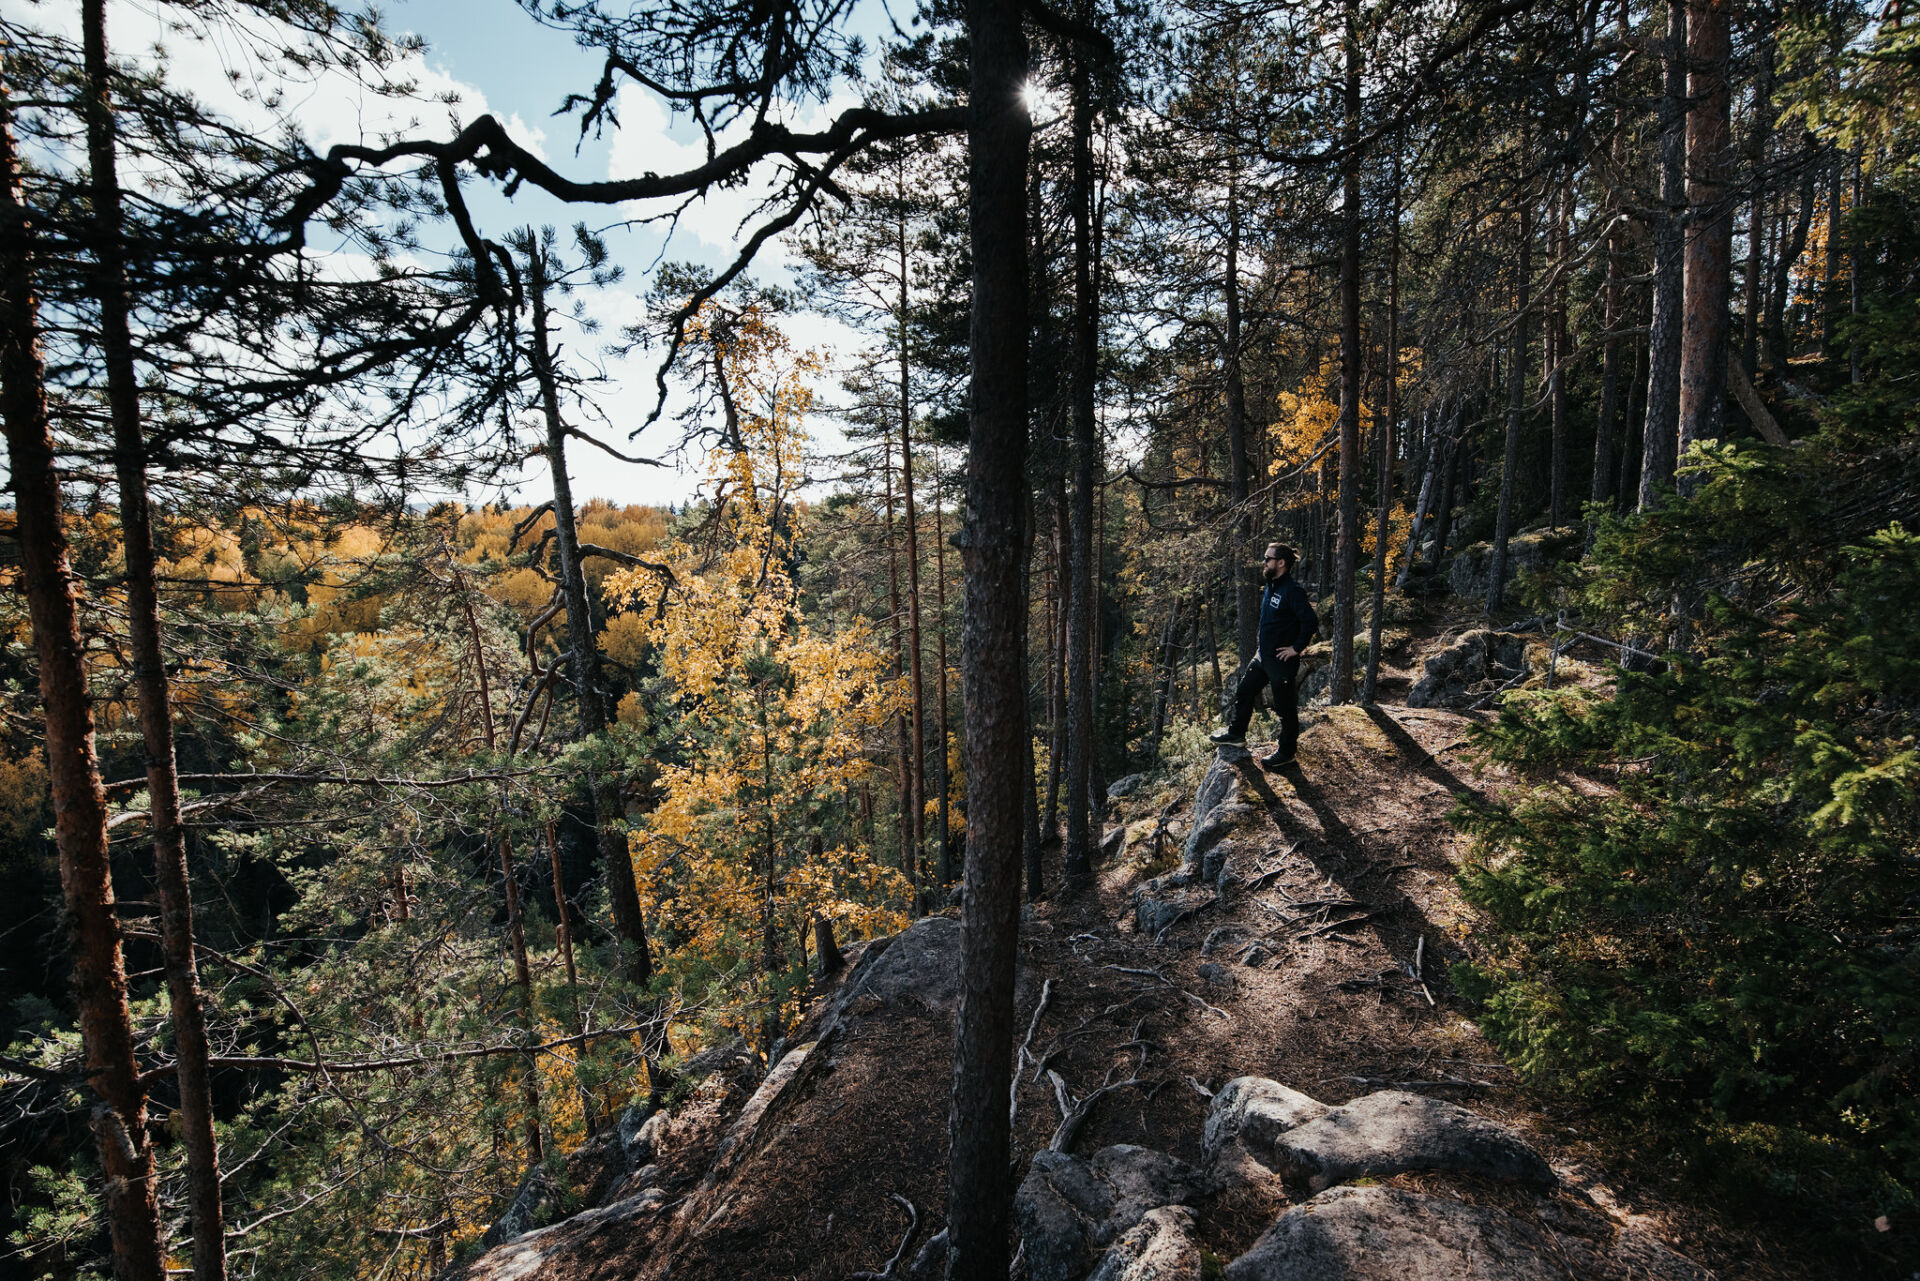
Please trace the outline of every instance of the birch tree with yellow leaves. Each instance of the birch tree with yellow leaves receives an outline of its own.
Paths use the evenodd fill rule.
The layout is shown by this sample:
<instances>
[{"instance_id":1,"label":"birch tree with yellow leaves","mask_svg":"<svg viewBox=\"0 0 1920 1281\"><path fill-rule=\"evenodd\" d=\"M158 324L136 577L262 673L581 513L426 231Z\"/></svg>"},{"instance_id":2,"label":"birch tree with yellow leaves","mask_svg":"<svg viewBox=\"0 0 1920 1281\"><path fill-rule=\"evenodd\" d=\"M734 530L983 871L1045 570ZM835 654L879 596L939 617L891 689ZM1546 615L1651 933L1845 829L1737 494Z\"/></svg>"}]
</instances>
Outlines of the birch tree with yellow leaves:
<instances>
[{"instance_id":1,"label":"birch tree with yellow leaves","mask_svg":"<svg viewBox=\"0 0 1920 1281\"><path fill-rule=\"evenodd\" d=\"M760 302L730 310L711 304L693 330L726 417L723 446L709 454L707 512L667 548L675 588L648 627L659 668L647 701L650 732L662 761L648 812L630 836L636 874L671 954L664 963L680 983L721 985L733 996L717 1006L721 1023L771 1046L794 1016L816 922L864 936L902 927L912 888L902 870L881 866L853 823L859 786L878 772L871 750L901 702L885 648L862 623L817 631L803 615L794 564L808 516L793 491L804 472L811 379L822 368L818 355L793 349ZM609 578L609 595L648 605L658 594L658 574L631 568Z\"/></svg>"}]
</instances>

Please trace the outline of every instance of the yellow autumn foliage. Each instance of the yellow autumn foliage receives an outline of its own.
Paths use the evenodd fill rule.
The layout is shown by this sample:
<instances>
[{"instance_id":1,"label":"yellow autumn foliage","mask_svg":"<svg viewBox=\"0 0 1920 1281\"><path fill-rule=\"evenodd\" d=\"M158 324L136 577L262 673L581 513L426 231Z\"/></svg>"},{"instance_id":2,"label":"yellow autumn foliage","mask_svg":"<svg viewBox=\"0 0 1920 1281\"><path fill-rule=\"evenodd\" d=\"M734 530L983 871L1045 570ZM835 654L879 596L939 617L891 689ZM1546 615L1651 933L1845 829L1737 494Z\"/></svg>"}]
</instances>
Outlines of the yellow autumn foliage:
<instances>
[{"instance_id":1,"label":"yellow autumn foliage","mask_svg":"<svg viewBox=\"0 0 1920 1281\"><path fill-rule=\"evenodd\" d=\"M899 871L879 865L867 848L822 840L823 815L848 808L848 798L874 774L865 743L897 710L901 699L888 680L888 655L863 626L817 634L803 618L789 566L806 518L783 487L801 472L816 355L793 351L769 319L751 310L722 337L696 323L695 337L716 347L738 416L738 447L716 450L707 464L711 491L722 504L720 548L672 544L663 551L674 580L664 612L653 609L661 584L653 571L625 567L608 575L607 594L632 608L610 623L603 646L616 658L651 650L663 695L634 710L671 734L649 812L629 835L635 871L659 929L683 940L682 953L720 971L754 968L762 975L752 998L721 1014L723 1022L743 1032L792 1015L769 970L805 944L805 929L816 913L861 936L901 927L910 890Z\"/></svg>"}]
</instances>

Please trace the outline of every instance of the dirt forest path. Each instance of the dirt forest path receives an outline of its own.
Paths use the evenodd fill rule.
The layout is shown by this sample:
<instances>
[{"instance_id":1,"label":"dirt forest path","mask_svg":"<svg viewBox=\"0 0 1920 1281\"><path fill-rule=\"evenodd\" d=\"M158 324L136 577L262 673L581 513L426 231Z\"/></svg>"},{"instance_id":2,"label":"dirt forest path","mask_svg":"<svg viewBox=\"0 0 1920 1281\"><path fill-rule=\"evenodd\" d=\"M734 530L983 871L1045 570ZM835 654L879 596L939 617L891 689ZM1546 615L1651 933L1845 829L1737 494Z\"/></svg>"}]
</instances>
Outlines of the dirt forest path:
<instances>
[{"instance_id":1,"label":"dirt forest path","mask_svg":"<svg viewBox=\"0 0 1920 1281\"><path fill-rule=\"evenodd\" d=\"M1446 816L1458 797L1493 784L1476 777L1466 745L1476 714L1378 705L1311 709L1295 766L1268 772L1257 761L1272 745L1250 739L1247 751L1221 749L1199 789L1152 783L1117 806L1124 836L1113 832L1092 886L1038 904L1025 931L1020 1099L1026 1153L1044 1145L1068 1108L1103 1089L1078 1125L1072 1151L1135 1143L1199 1164L1210 1097L1236 1076L1264 1076L1329 1105L1390 1088L1446 1100L1510 1125L1552 1163L1563 1191L1669 1243L1722 1278L1805 1275L1773 1268L1755 1244L1609 1166L1582 1117L1552 1114L1527 1093L1483 1036L1447 978L1449 967L1473 953L1472 917L1453 878L1466 851ZM1223 1198L1202 1216L1202 1238L1224 1259L1250 1246L1283 1202ZM1192 841L1195 806L1220 790L1223 774L1232 780ZM1386 1182L1445 1192L1446 1182L1408 1173ZM1500 1189L1482 1186L1480 1200L1501 1200Z\"/></svg>"},{"instance_id":2,"label":"dirt forest path","mask_svg":"<svg viewBox=\"0 0 1920 1281\"><path fill-rule=\"evenodd\" d=\"M1183 1248L1235 1276L1658 1278L1768 1281L1819 1274L1694 1208L1600 1143L1594 1121L1521 1089L1448 981L1448 967L1478 948L1455 878L1464 848L1446 816L1459 796L1499 782L1476 777L1465 750L1474 715L1397 706L1313 708L1293 767L1264 771L1260 741L1139 781L1111 808L1105 848L1091 882L1062 886L1051 850L1045 898L1024 908L1017 997L1016 1182L1053 1160L1085 1174L1095 1154L1132 1144L1217 1173L1203 1142L1216 1099L1236 1077L1267 1078L1321 1110L1371 1096L1509 1132L1546 1160L1558 1182L1552 1190L1423 1165L1335 1180L1328 1199L1278 1176L1200 1195L1155 1215L1190 1229ZM465 1267L466 1281L801 1278L829 1281L876 1273L902 1281L939 1272L911 1266L944 1222L944 1168L959 925L949 913L863 947L844 977L828 984L763 1081L755 1068L717 1070L682 1103L601 1153L604 1174L578 1178L588 1210L543 1231L526 1232ZM1363 1249L1359 1268L1248 1272L1244 1256L1283 1215L1297 1217L1303 1211L1355 1215L1361 1237L1378 1233L1378 1215L1408 1205L1399 1246ZM1472 1235L1497 1218L1523 1269L1422 1270L1406 1256L1449 1213ZM1091 1257L1119 1249L1083 1231ZM1014 1274L1037 1281L1048 1271L1028 1260ZM1080 1281L1078 1265L1048 1274Z\"/></svg>"}]
</instances>

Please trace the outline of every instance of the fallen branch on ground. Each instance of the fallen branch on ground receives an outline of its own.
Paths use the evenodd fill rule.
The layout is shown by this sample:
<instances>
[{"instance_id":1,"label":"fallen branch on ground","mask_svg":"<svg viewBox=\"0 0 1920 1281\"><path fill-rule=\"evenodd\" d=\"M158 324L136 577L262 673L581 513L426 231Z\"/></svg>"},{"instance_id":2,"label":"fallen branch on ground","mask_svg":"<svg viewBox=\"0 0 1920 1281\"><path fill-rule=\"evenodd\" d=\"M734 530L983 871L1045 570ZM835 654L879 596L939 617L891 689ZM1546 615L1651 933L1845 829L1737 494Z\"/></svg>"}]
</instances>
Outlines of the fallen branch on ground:
<instances>
[{"instance_id":1,"label":"fallen branch on ground","mask_svg":"<svg viewBox=\"0 0 1920 1281\"><path fill-rule=\"evenodd\" d=\"M890 1199L904 1207L909 1215L909 1225L893 1255L879 1272L856 1272L851 1274L850 1281L893 1281L895 1269L904 1255L918 1227L918 1212L912 1202L898 1193L890 1193Z\"/></svg>"}]
</instances>

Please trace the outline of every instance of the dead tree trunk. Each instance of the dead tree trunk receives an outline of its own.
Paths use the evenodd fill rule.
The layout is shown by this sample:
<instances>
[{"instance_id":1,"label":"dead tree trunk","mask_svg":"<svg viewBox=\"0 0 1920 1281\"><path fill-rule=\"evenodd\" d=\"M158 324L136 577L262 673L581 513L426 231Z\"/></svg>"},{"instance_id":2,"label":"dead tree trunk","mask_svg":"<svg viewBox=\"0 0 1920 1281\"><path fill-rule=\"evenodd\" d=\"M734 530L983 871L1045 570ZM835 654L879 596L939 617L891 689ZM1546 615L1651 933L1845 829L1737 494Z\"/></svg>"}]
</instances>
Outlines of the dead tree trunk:
<instances>
[{"instance_id":1,"label":"dead tree trunk","mask_svg":"<svg viewBox=\"0 0 1920 1281\"><path fill-rule=\"evenodd\" d=\"M845 966L845 959L836 942L832 921L816 912L812 919L814 935L814 949L819 959L819 972L823 976L837 972Z\"/></svg>"},{"instance_id":2,"label":"dead tree trunk","mask_svg":"<svg viewBox=\"0 0 1920 1281\"><path fill-rule=\"evenodd\" d=\"M42 700L46 752L64 907L73 955L73 981L88 1087L97 1098L91 1120L105 1176L105 1210L116 1277L123 1281L160 1281L165 1265L143 1086L134 1056L121 933L110 874L106 802L96 758L93 720L45 388L28 224L20 196L10 101L0 85L0 298L0 394L21 559L21 583L27 600Z\"/></svg>"},{"instance_id":3,"label":"dead tree trunk","mask_svg":"<svg viewBox=\"0 0 1920 1281\"><path fill-rule=\"evenodd\" d=\"M122 195L117 176L115 125L103 0L83 4L88 150L94 223L95 293L113 436L125 562L130 654L146 768L162 945L174 1038L181 1130L188 1157L188 1196L193 1232L193 1270L196 1281L219 1281L227 1275L218 1150L214 1131L205 1016L194 953L192 912L167 675L160 634L155 552L147 490L148 462L131 334L122 233Z\"/></svg>"},{"instance_id":4,"label":"dead tree trunk","mask_svg":"<svg viewBox=\"0 0 1920 1281\"><path fill-rule=\"evenodd\" d=\"M566 428L560 411L557 374L554 370L546 293L548 281L545 254L534 244L529 254L529 290L534 331L529 357L537 381L547 433L547 452L552 482L556 540L568 629L570 665L578 696L582 729L590 738L606 732L608 717L581 560L565 451ZM653 974L649 946L625 836L614 825L625 816L617 778L601 772L589 782L598 844L620 947L623 974L634 984L645 985Z\"/></svg>"}]
</instances>

